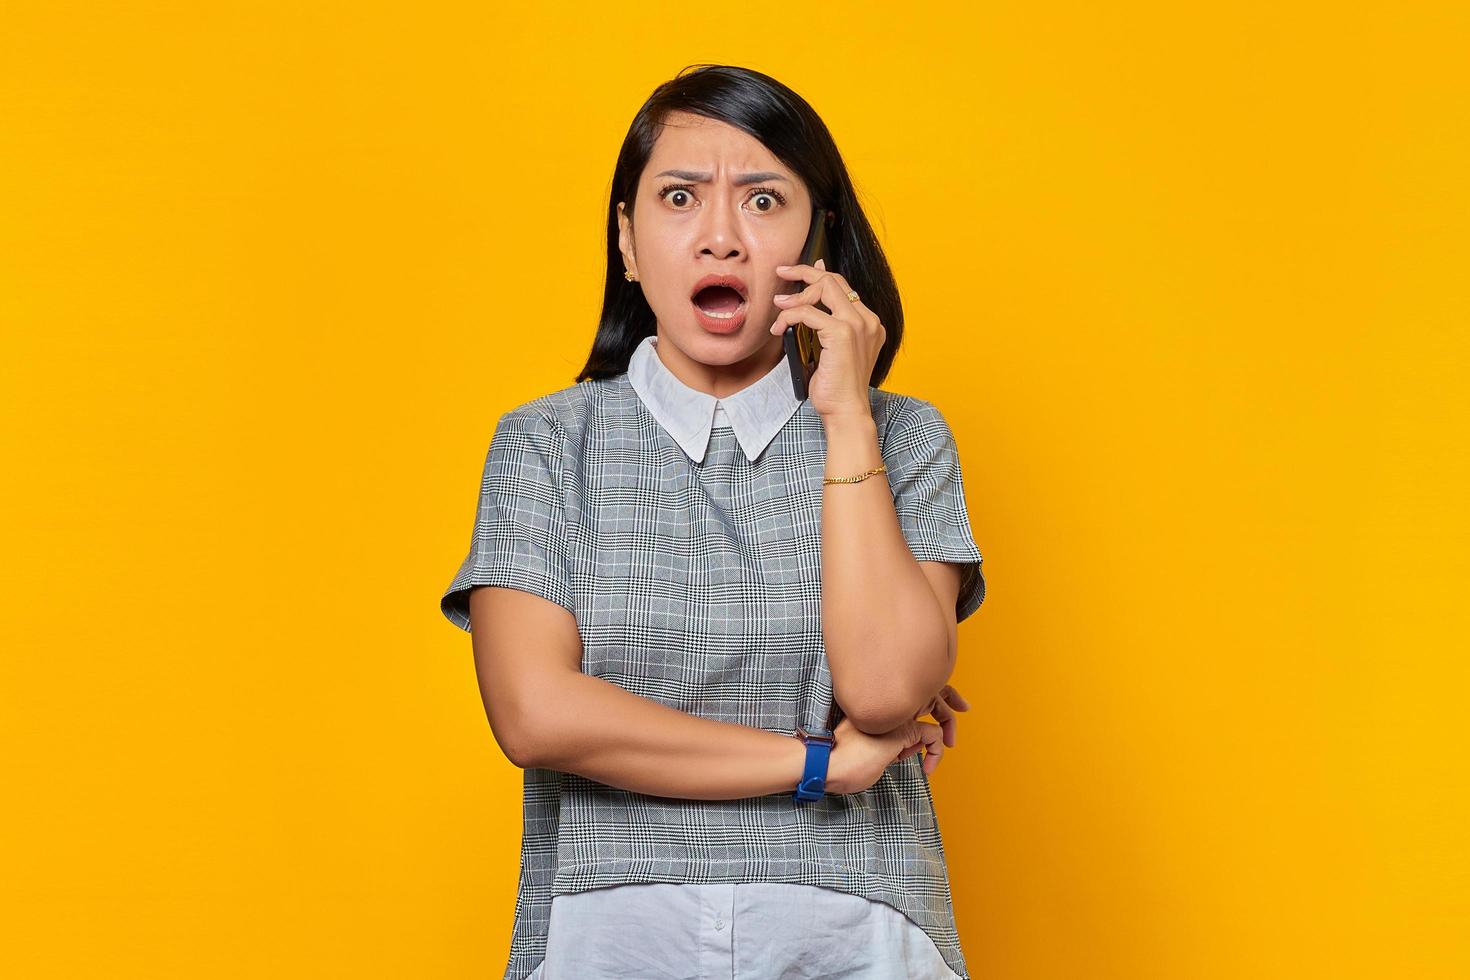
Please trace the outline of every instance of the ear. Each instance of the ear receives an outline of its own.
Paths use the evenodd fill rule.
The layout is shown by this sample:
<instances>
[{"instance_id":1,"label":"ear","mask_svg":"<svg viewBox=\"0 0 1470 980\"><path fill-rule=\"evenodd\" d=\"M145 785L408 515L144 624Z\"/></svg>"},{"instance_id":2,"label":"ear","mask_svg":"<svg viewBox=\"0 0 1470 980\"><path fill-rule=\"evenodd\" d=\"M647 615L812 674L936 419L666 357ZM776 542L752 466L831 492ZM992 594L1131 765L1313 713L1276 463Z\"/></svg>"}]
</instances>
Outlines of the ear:
<instances>
[{"instance_id":1,"label":"ear","mask_svg":"<svg viewBox=\"0 0 1470 980\"><path fill-rule=\"evenodd\" d=\"M633 246L633 236L631 222L625 211L625 202L619 202L617 206L617 212L619 227L618 246L623 258L626 269L637 275L637 269Z\"/></svg>"}]
</instances>

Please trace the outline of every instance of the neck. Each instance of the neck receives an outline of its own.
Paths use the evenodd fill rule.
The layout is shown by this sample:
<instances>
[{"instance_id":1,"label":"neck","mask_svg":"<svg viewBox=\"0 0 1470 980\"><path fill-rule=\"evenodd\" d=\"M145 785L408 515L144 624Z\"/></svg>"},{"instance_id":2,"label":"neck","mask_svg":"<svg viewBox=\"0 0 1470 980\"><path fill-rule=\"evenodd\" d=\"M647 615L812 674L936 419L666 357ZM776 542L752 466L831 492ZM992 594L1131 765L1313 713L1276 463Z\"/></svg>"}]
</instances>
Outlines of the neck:
<instances>
[{"instance_id":1,"label":"neck","mask_svg":"<svg viewBox=\"0 0 1470 980\"><path fill-rule=\"evenodd\" d=\"M709 364L691 358L666 338L660 329L654 348L655 353L667 369L687 386L718 398L723 398L735 394L764 377L779 363L784 354L781 338L771 337L771 343L742 360L727 365Z\"/></svg>"}]
</instances>

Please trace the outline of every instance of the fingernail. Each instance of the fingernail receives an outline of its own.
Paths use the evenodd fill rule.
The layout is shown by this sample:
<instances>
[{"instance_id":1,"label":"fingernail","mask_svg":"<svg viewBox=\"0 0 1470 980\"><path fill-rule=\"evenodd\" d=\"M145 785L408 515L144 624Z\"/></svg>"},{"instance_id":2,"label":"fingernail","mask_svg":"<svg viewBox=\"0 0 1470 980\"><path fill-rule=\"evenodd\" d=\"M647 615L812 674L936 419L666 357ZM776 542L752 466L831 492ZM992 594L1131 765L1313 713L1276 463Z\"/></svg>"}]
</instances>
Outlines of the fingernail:
<instances>
[{"instance_id":1,"label":"fingernail","mask_svg":"<svg viewBox=\"0 0 1470 980\"><path fill-rule=\"evenodd\" d=\"M790 266L784 265L778 265L776 268L777 271L779 271L791 268Z\"/></svg>"}]
</instances>

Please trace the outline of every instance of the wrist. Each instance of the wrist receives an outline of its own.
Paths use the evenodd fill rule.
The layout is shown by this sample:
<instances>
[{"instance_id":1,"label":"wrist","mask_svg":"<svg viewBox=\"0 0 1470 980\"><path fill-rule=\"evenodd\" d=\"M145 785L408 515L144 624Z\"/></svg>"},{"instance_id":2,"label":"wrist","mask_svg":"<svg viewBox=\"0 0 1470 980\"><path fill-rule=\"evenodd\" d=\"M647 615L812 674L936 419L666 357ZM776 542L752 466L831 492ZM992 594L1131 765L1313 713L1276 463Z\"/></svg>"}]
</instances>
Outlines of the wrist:
<instances>
[{"instance_id":1,"label":"wrist","mask_svg":"<svg viewBox=\"0 0 1470 980\"><path fill-rule=\"evenodd\" d=\"M877 426L870 415L864 418L848 416L834 422L829 422L826 428L826 454L824 470L824 477L846 477L870 470L883 462L877 432Z\"/></svg>"},{"instance_id":2,"label":"wrist","mask_svg":"<svg viewBox=\"0 0 1470 980\"><path fill-rule=\"evenodd\" d=\"M845 773L839 759L838 748L834 745L829 761L826 790L829 795L845 795L851 792Z\"/></svg>"},{"instance_id":3,"label":"wrist","mask_svg":"<svg viewBox=\"0 0 1470 980\"><path fill-rule=\"evenodd\" d=\"M835 744L835 734L829 729L819 729L805 730L799 725L794 736L801 745L804 755L802 772L792 797L799 802L814 802L823 799L830 791L828 783L831 757Z\"/></svg>"},{"instance_id":4,"label":"wrist","mask_svg":"<svg viewBox=\"0 0 1470 980\"><path fill-rule=\"evenodd\" d=\"M806 763L806 747L797 736L780 735L783 743L780 758L781 782L779 791L791 795L800 784Z\"/></svg>"},{"instance_id":5,"label":"wrist","mask_svg":"<svg viewBox=\"0 0 1470 980\"><path fill-rule=\"evenodd\" d=\"M833 434L844 435L851 433L860 436L871 432L876 433L876 423L869 406L860 406L853 409L829 413L822 416L824 429L830 438Z\"/></svg>"}]
</instances>

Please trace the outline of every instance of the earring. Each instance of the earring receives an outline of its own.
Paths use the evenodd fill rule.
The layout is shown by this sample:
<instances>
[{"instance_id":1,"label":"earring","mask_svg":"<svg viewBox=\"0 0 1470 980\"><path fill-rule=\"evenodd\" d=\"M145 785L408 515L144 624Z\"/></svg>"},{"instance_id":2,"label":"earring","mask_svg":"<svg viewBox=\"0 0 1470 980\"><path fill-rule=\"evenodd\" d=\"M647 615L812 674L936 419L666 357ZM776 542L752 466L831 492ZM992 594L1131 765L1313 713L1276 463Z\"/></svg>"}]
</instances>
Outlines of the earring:
<instances>
[{"instance_id":1,"label":"earring","mask_svg":"<svg viewBox=\"0 0 1470 980\"><path fill-rule=\"evenodd\" d=\"M638 281L636 276L632 271L625 270L624 274L626 281Z\"/></svg>"}]
</instances>

